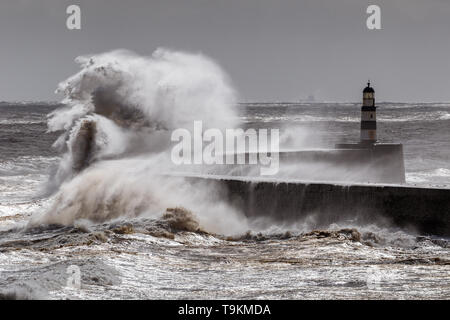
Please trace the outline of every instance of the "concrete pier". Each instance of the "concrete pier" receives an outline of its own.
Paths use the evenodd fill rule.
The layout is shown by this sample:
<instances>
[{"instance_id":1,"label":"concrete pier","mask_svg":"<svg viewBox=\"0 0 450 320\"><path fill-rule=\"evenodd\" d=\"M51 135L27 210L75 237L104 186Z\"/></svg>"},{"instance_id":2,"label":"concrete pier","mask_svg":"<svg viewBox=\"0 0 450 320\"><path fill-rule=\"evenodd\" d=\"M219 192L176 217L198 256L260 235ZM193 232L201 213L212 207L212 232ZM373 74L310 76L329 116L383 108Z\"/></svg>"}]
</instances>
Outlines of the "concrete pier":
<instances>
[{"instance_id":1,"label":"concrete pier","mask_svg":"<svg viewBox=\"0 0 450 320\"><path fill-rule=\"evenodd\" d=\"M335 149L289 151L278 152L279 162L279 171L278 178L300 179L335 182L337 183L345 181L356 183L367 183L400 184L405 183L405 171L402 145L381 143L371 144L355 144L338 144ZM245 164L219 165L205 166L197 168L197 172L202 174L256 177L260 170L255 170L255 165L249 165L250 153L244 153ZM260 163L260 156L257 152L253 154ZM185 167L186 171L193 171L193 168ZM234 162L237 163L237 155L234 155Z\"/></svg>"},{"instance_id":2,"label":"concrete pier","mask_svg":"<svg viewBox=\"0 0 450 320\"><path fill-rule=\"evenodd\" d=\"M317 220L318 226L351 220L355 222L364 223L374 222L379 224L392 225L412 230L422 234L430 234L444 236L450 236L450 189L443 189L408 187L404 186L352 185L317 183L287 182L257 181L249 181L244 178L224 178L212 176L208 177L193 177L187 178L213 181L224 188L229 202L241 210L249 217L267 217L276 221L290 222L299 221L310 216Z\"/></svg>"}]
</instances>

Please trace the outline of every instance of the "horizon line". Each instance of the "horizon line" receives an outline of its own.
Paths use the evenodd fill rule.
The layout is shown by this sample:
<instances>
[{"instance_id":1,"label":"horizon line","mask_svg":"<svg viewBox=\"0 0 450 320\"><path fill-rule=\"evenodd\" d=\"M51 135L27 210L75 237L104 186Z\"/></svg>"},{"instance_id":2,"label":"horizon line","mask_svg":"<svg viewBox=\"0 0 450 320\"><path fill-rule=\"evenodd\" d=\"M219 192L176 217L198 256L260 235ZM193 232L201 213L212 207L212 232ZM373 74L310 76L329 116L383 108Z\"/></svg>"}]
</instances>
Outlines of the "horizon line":
<instances>
[{"instance_id":1,"label":"horizon line","mask_svg":"<svg viewBox=\"0 0 450 320\"><path fill-rule=\"evenodd\" d=\"M359 101L335 101L331 100L327 101L328 100L318 101L305 101L301 100L295 101L270 101L257 100L253 101L240 101L235 104L298 104L319 104L328 103L345 104L343 103L352 104L359 104L363 102ZM41 103L50 104L64 104L63 102L54 100L13 100L11 101L0 101L0 104L37 104ZM395 104L406 103L438 104L442 104L443 103L450 104L450 101L427 101L429 102L423 101L380 101L376 103L382 104L389 103Z\"/></svg>"}]
</instances>

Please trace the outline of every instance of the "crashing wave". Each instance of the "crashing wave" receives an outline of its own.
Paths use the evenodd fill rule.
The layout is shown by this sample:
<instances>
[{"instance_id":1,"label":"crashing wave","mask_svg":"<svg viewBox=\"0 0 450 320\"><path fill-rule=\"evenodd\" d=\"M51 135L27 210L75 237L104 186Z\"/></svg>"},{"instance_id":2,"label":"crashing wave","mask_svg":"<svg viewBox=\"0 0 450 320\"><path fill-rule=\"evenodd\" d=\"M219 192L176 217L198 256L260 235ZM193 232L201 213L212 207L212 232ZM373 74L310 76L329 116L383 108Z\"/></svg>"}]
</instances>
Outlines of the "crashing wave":
<instances>
[{"instance_id":1,"label":"crashing wave","mask_svg":"<svg viewBox=\"0 0 450 320\"><path fill-rule=\"evenodd\" d=\"M171 171L170 150L171 145L170 136L173 129L191 127L194 121L202 121L204 128L232 128L236 126L237 116L235 111L236 97L228 77L215 62L201 54L194 54L158 49L149 57L140 56L128 51L122 50L76 58L82 70L60 84L57 91L64 94L63 107L49 114L48 131L63 131L54 146L64 152L57 170L48 183L49 192L54 192L53 203L44 214L34 217L29 225L44 224L57 224L72 225L76 220L85 219L99 223L121 217L132 218L141 215L156 217L164 208L183 206L197 213L201 225L216 232L229 233L242 231L246 223L239 213L221 200L220 191L206 183L193 186L182 178L161 177L161 173Z\"/></svg>"}]
</instances>

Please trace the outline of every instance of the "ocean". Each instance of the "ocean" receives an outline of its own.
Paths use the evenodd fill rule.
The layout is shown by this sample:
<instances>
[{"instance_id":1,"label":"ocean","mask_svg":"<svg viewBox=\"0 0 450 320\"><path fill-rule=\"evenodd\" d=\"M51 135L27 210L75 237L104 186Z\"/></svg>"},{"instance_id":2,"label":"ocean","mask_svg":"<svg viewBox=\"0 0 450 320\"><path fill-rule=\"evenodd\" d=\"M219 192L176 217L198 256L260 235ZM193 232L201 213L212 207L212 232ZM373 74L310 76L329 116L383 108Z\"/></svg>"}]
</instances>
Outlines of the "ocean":
<instances>
[{"instance_id":1,"label":"ocean","mask_svg":"<svg viewBox=\"0 0 450 320\"><path fill-rule=\"evenodd\" d=\"M148 175L160 161L157 157L147 163L144 152L129 158L123 157L131 151L120 147L122 135L115 135L104 144L115 148L99 150L103 158L96 159L80 174L62 174L68 150L57 146L63 131L67 133L63 139L70 140L75 129L63 125L53 131L49 129L58 118L58 110L68 108L58 103L1 103L0 108L0 298L89 299L379 299L450 299L450 239L375 224L359 225L351 221L343 221L318 229L313 220L287 224L270 224L249 219L213 197L210 190L180 182L166 184ZM378 137L381 142L403 142L407 186L450 188L450 103L392 103L378 103ZM242 103L237 106L235 121L244 128L280 128L282 148L292 150L333 148L336 143L355 142L359 139L360 103ZM80 270L80 286L73 285L72 265ZM128 145L149 145L139 136L127 141ZM105 121L102 128L109 128Z\"/></svg>"}]
</instances>

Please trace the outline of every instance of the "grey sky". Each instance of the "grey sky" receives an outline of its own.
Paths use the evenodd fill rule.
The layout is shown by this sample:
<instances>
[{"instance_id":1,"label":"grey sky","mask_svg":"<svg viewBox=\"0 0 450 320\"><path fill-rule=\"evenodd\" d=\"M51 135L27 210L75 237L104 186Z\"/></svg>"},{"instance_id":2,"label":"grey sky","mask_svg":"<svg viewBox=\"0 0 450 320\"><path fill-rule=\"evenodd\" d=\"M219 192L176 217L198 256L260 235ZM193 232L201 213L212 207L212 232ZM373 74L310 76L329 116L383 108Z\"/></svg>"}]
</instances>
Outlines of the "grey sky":
<instances>
[{"instance_id":1,"label":"grey sky","mask_svg":"<svg viewBox=\"0 0 450 320\"><path fill-rule=\"evenodd\" d=\"M319 100L346 101L360 101L361 91L368 77L374 82L378 101L450 101L450 0L184 0L91 0L87 1L35 0L1 0L0 8L0 100L59 100L54 93L57 83L78 70L73 60L78 55L102 52L122 47L147 56L160 46L187 51L202 52L216 60L229 74L243 101L295 101L313 93ZM82 31L70 31L65 28L66 8L70 4L79 4L82 11ZM366 27L366 9L369 4L380 4L383 30L370 31Z\"/></svg>"}]
</instances>

